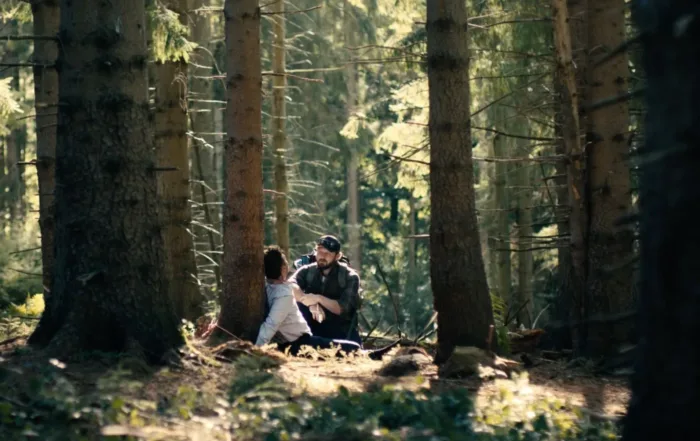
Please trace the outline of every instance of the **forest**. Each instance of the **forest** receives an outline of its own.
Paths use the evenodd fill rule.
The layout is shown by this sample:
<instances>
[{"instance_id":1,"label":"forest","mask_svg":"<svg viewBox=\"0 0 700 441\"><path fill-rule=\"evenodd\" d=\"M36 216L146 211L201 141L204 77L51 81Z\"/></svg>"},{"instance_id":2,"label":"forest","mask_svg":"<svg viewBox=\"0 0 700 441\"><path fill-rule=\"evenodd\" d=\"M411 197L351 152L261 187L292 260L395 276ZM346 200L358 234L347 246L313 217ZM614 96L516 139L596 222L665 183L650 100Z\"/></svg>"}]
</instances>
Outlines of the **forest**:
<instances>
[{"instance_id":1,"label":"forest","mask_svg":"<svg viewBox=\"0 0 700 441\"><path fill-rule=\"evenodd\" d=\"M694 224L700 210L700 105L700 24L696 2L674 0L0 0L0 439L5 440L552 440L624 440L695 439L700 353L700 231Z\"/></svg>"}]
</instances>

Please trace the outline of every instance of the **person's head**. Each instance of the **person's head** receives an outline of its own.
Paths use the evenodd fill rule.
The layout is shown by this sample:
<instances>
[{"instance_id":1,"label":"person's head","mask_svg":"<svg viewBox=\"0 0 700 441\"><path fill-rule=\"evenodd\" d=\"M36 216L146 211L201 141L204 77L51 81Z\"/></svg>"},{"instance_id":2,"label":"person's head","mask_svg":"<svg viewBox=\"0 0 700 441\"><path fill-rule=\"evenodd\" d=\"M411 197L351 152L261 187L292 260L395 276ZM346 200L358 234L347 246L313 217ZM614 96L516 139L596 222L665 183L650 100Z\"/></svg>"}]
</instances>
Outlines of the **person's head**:
<instances>
[{"instance_id":1,"label":"person's head","mask_svg":"<svg viewBox=\"0 0 700 441\"><path fill-rule=\"evenodd\" d=\"M268 279L275 280L286 280L288 273L288 265L286 257L278 246L273 245L266 248L264 255L264 265L265 275Z\"/></svg>"},{"instance_id":2,"label":"person's head","mask_svg":"<svg viewBox=\"0 0 700 441\"><path fill-rule=\"evenodd\" d=\"M326 269L338 261L342 255L341 251L341 243L335 236L325 235L318 239L315 252L317 265L319 269Z\"/></svg>"}]
</instances>

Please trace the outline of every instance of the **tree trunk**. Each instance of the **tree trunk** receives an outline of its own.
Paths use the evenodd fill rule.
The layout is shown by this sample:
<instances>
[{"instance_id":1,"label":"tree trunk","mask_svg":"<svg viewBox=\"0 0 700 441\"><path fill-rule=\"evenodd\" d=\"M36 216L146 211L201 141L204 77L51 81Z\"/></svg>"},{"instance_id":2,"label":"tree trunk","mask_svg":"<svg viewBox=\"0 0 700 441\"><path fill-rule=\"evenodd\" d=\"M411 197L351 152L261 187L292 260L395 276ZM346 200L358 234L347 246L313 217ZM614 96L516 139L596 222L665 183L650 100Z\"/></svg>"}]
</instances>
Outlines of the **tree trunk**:
<instances>
[{"instance_id":1,"label":"tree trunk","mask_svg":"<svg viewBox=\"0 0 700 441\"><path fill-rule=\"evenodd\" d=\"M511 259L510 222L509 218L510 212L510 205L507 188L508 178L508 164L504 162L497 162L494 164L495 172L493 206L495 210L496 224L495 243L494 251L496 255L496 284L492 289L507 305L511 305ZM495 135L493 143L494 157L507 157L507 143L503 136Z\"/></svg>"},{"instance_id":2,"label":"tree trunk","mask_svg":"<svg viewBox=\"0 0 700 441\"><path fill-rule=\"evenodd\" d=\"M517 187L518 255L518 291L516 307L519 311L517 319L519 324L529 329L532 325L534 305L533 292L533 257L532 252L533 234L532 197L531 164L525 162L518 164L516 172ZM527 145L519 141L520 147L517 154L528 157ZM526 124L520 125L526 129ZM527 131L520 134L527 135Z\"/></svg>"},{"instance_id":3,"label":"tree trunk","mask_svg":"<svg viewBox=\"0 0 700 441\"><path fill-rule=\"evenodd\" d=\"M557 161L555 165L555 178L549 181L555 186L556 202L555 217L557 221L557 234L560 236L557 249L557 297L554 303L552 315L557 322L567 323L572 320L573 307L572 280L572 264L570 243L565 241L569 238L570 228L569 220L570 212L570 206L567 182L567 164L563 161ZM564 92L563 83L557 71L554 78L554 96L558 103L558 109L555 115L555 128L554 132L557 139L554 152L559 155L566 155L566 146L563 140L563 113L560 98ZM552 347L560 349L568 349L572 348L571 330L568 326L555 329L548 329L549 342Z\"/></svg>"},{"instance_id":4,"label":"tree trunk","mask_svg":"<svg viewBox=\"0 0 700 441\"><path fill-rule=\"evenodd\" d=\"M639 206L641 259L640 264L640 318L641 336L637 362L632 380L632 397L624 424L623 441L653 441L670 438L684 440L697 439L697 411L700 398L700 379L698 372L700 353L697 337L700 333L700 259L697 254L700 243L700 231L697 227L697 217L700 213L700 187L696 184L700 171L700 84L697 80L700 69L700 47L697 43L696 3L677 0L635 1L634 18L642 33L643 67L647 79L644 160L640 169Z\"/></svg>"},{"instance_id":5,"label":"tree trunk","mask_svg":"<svg viewBox=\"0 0 700 441\"><path fill-rule=\"evenodd\" d=\"M6 198L5 191L7 187L6 178L6 164L5 141L4 137L0 137L0 237L4 236L4 229L5 223L4 214L6 206Z\"/></svg>"},{"instance_id":6,"label":"tree trunk","mask_svg":"<svg viewBox=\"0 0 700 441\"><path fill-rule=\"evenodd\" d=\"M347 167L347 177L346 181L348 201L347 220L349 257L352 261L354 268L361 270L361 224L359 207L360 203L359 184L359 155L357 143L352 140L346 139L349 150L349 155ZM357 69L355 63L348 63L346 69L347 100L346 105L346 121L355 116L357 109L358 98L357 81ZM354 37L355 27L353 22L354 18L350 12L352 6L349 0L344 0L344 40L347 48L354 48Z\"/></svg>"},{"instance_id":7,"label":"tree trunk","mask_svg":"<svg viewBox=\"0 0 700 441\"><path fill-rule=\"evenodd\" d=\"M58 45L56 41L35 40L34 45L34 63L43 66L34 68L35 104L36 120L37 172L39 191L39 217L41 237L42 268L45 304L51 305L50 301L54 260L54 198L55 178L57 105L58 101L58 75L54 65L58 56ZM32 3L33 25L34 36L58 36L60 15L58 0L44 0ZM53 312L45 310L45 315Z\"/></svg>"},{"instance_id":8,"label":"tree trunk","mask_svg":"<svg viewBox=\"0 0 700 441\"><path fill-rule=\"evenodd\" d=\"M264 317L263 232L264 213L263 204L261 93L260 27L260 10L257 0L226 0L224 8L227 55L227 100L226 123L228 136L226 146L226 180L224 231L223 288L219 326L238 337L253 340Z\"/></svg>"},{"instance_id":9,"label":"tree trunk","mask_svg":"<svg viewBox=\"0 0 700 441\"><path fill-rule=\"evenodd\" d=\"M289 231L288 186L286 164L287 151L286 118L286 75L285 18L284 14L285 4L282 0L272 3L270 11L273 15L272 69L274 75L272 79L273 88L271 126L274 157L275 203L275 223L277 243L286 255L290 257L289 250L290 244Z\"/></svg>"},{"instance_id":10,"label":"tree trunk","mask_svg":"<svg viewBox=\"0 0 700 441\"><path fill-rule=\"evenodd\" d=\"M572 318L577 321L584 319L584 300L586 273L586 221L584 152L581 140L581 125L579 113L579 104L585 91L584 74L586 68L585 45L587 0L568 0L571 7L570 12L566 0L553 0L554 36L557 72L557 76L562 83L561 87L562 133L565 152L569 159L566 166L568 200L571 210L569 220L571 267ZM581 335L578 330L571 328L575 347L579 348L585 340L585 335ZM576 62L574 67L572 43L576 49Z\"/></svg>"},{"instance_id":11,"label":"tree trunk","mask_svg":"<svg viewBox=\"0 0 700 441\"><path fill-rule=\"evenodd\" d=\"M192 40L201 46L192 53L193 63L189 68L191 80L190 95L190 113L191 127L194 134L191 155L193 184L190 190L195 204L197 221L207 226L193 225L192 231L200 244L201 253L197 260L200 265L210 265L212 260L217 264L213 268L213 279L205 280L204 285L214 287L215 291L220 290L220 254L211 251L220 251L221 236L215 232L221 230L220 217L220 188L216 168L216 152L221 146L215 123L215 114L219 105L210 102L213 98L213 80L209 78L212 74L212 69L204 67L213 65L215 61L209 51L212 37L211 22L211 12L198 11L191 14L190 26ZM191 10L194 11L202 8L210 3L204 0L193 0ZM199 277L203 279L204 273L200 272Z\"/></svg>"},{"instance_id":12,"label":"tree trunk","mask_svg":"<svg viewBox=\"0 0 700 441\"><path fill-rule=\"evenodd\" d=\"M588 115L588 138L587 155L588 201L586 306L585 317L623 313L634 307L632 297L632 265L619 266L619 262L629 259L632 253L633 231L626 225L621 228L615 224L621 217L629 213L631 201L630 189L631 185L629 168L626 157L629 150L629 119L628 102L624 101L592 111ZM624 0L589 0L588 33L589 58L597 59L625 42L625 22L626 6ZM613 59L589 71L588 101L592 103L626 93L629 80L628 57L625 51ZM604 356L613 354L619 346L627 342L631 329L631 319L613 324L601 322L587 325L584 353L591 356Z\"/></svg>"},{"instance_id":13,"label":"tree trunk","mask_svg":"<svg viewBox=\"0 0 700 441\"><path fill-rule=\"evenodd\" d=\"M203 299L197 283L197 269L195 259L193 238L190 233L192 221L190 202L190 178L188 140L187 79L188 73L187 62L181 59L176 61L156 62L155 125L156 130L155 141L158 167L164 169L158 175L158 186L161 211L160 215L165 252L165 271L169 292L178 317L193 321L203 314ZM167 8L179 15L181 22L186 23L187 0L171 0L165 4Z\"/></svg>"},{"instance_id":14,"label":"tree trunk","mask_svg":"<svg viewBox=\"0 0 700 441\"><path fill-rule=\"evenodd\" d=\"M486 347L490 328L494 323L492 308L482 256L476 214L470 125L469 54L468 48L466 3L458 0L428 0L427 5L427 37L430 114L429 120L431 211L430 239L431 279L435 309L438 314L438 350L436 363L444 362L456 345Z\"/></svg>"},{"instance_id":15,"label":"tree trunk","mask_svg":"<svg viewBox=\"0 0 700 441\"><path fill-rule=\"evenodd\" d=\"M157 187L152 133L149 128L149 112L147 89L144 0L118 0L97 4L90 0L61 0L59 96L62 104L58 109L55 211L56 218L54 283L51 300L56 311L48 320L42 319L40 326L47 326L46 335L51 336L50 350L58 355L67 355L77 350L136 351L154 362L182 343L177 318L163 282L163 247L157 213Z\"/></svg>"}]
</instances>

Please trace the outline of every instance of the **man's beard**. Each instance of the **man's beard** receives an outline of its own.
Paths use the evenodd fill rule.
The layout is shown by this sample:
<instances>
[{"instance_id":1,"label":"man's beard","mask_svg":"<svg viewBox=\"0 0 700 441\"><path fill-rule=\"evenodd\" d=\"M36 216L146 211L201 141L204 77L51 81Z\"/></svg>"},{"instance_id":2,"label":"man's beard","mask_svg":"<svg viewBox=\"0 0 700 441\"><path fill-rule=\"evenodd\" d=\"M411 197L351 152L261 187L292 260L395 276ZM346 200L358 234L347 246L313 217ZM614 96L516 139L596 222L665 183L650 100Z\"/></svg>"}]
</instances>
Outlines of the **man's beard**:
<instances>
[{"instance_id":1,"label":"man's beard","mask_svg":"<svg viewBox=\"0 0 700 441\"><path fill-rule=\"evenodd\" d=\"M332 266L333 262L326 262L322 264L320 261L317 261L317 268L320 270L324 270L329 268Z\"/></svg>"}]
</instances>

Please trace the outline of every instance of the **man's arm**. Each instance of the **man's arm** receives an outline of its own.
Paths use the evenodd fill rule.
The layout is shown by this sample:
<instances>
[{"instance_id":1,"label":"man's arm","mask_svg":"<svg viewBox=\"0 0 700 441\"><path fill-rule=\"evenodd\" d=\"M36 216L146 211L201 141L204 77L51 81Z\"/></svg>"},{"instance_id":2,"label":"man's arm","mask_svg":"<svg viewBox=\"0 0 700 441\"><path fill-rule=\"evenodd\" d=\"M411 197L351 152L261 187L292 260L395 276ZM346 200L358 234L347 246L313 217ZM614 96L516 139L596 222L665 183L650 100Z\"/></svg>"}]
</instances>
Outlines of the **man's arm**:
<instances>
[{"instance_id":1,"label":"man's arm","mask_svg":"<svg viewBox=\"0 0 700 441\"><path fill-rule=\"evenodd\" d=\"M272 303L269 313L261 327L255 344L258 346L262 346L268 343L278 330L281 324L287 316L296 306L293 294L290 289L289 293L275 298Z\"/></svg>"},{"instance_id":2,"label":"man's arm","mask_svg":"<svg viewBox=\"0 0 700 441\"><path fill-rule=\"evenodd\" d=\"M302 297L301 302L308 306L316 304L320 304L332 313L337 315L341 315L348 317L358 309L360 301L359 294L359 277L356 273L352 272L348 276L348 281L346 287L341 294L338 301L326 297L321 295L312 294L308 294Z\"/></svg>"},{"instance_id":3,"label":"man's arm","mask_svg":"<svg viewBox=\"0 0 700 441\"><path fill-rule=\"evenodd\" d=\"M338 302L342 312L338 315L342 315L346 318L350 318L360 307L360 298L359 294L360 280L359 275L355 272L351 270L348 276L346 286L340 296Z\"/></svg>"}]
</instances>

